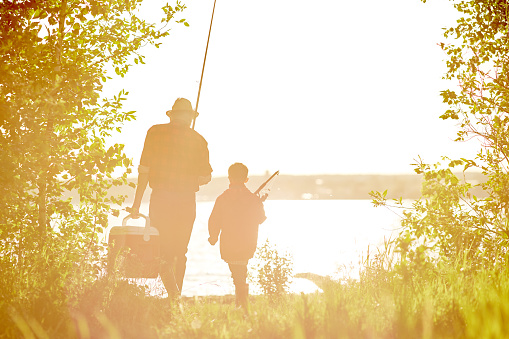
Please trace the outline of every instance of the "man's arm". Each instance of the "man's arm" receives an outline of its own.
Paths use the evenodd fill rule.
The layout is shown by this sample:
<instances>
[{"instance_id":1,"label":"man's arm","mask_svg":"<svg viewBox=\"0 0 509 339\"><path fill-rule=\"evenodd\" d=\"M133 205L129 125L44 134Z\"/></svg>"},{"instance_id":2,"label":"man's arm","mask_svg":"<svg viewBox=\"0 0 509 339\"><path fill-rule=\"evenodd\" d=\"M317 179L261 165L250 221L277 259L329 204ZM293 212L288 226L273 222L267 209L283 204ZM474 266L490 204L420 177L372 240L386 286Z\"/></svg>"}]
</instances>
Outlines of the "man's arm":
<instances>
[{"instance_id":1,"label":"man's arm","mask_svg":"<svg viewBox=\"0 0 509 339\"><path fill-rule=\"evenodd\" d=\"M210 165L208 145L205 139L203 139L203 142L199 148L198 153L199 154L198 159L198 164L197 168L199 168L198 173L198 185L201 186L206 184L211 181L211 177L212 169Z\"/></svg>"},{"instance_id":2,"label":"man's arm","mask_svg":"<svg viewBox=\"0 0 509 339\"><path fill-rule=\"evenodd\" d=\"M209 176L199 176L198 178L198 182L199 186L201 186L206 184L210 182L211 180L211 174L207 175Z\"/></svg>"},{"instance_id":3,"label":"man's arm","mask_svg":"<svg viewBox=\"0 0 509 339\"><path fill-rule=\"evenodd\" d=\"M138 177L138 181L134 200L133 204L131 208L126 208L126 210L134 216L132 217L137 217L139 213L139 209L141 205L142 199L148 183L149 179L149 168L145 166L140 165L138 169L139 172Z\"/></svg>"}]
</instances>

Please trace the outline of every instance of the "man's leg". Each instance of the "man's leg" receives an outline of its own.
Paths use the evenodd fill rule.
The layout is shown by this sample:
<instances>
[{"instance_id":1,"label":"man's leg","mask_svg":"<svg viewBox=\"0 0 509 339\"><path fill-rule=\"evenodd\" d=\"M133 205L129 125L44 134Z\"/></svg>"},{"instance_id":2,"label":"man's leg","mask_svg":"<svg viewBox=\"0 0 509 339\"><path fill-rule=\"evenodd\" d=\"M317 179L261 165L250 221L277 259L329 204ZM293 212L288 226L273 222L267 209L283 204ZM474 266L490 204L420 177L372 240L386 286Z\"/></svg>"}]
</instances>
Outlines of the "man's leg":
<instances>
[{"instance_id":1,"label":"man's leg","mask_svg":"<svg viewBox=\"0 0 509 339\"><path fill-rule=\"evenodd\" d=\"M176 279L176 262L175 258L171 258L164 254L160 273L161 279L163 283L168 294L168 298L172 299L180 295L180 290L177 284Z\"/></svg>"},{"instance_id":2,"label":"man's leg","mask_svg":"<svg viewBox=\"0 0 509 339\"><path fill-rule=\"evenodd\" d=\"M159 230L161 239L161 256L163 260L160 275L169 297L175 297L181 294L187 259L186 254L196 214L195 194L187 192L183 193L178 192L153 192L151 197L150 210L150 216L153 226Z\"/></svg>"}]
</instances>

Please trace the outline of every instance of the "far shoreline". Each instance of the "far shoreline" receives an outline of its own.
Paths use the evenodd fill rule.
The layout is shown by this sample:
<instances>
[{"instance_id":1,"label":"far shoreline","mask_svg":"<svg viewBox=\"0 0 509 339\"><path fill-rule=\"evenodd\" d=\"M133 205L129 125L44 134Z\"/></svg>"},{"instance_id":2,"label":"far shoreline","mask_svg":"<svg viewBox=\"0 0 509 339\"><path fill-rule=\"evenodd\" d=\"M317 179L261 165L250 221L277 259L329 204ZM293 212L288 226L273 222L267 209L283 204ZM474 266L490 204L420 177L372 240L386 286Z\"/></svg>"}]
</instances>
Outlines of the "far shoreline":
<instances>
[{"instance_id":1,"label":"far shoreline","mask_svg":"<svg viewBox=\"0 0 509 339\"><path fill-rule=\"evenodd\" d=\"M370 191L376 191L383 192L387 190L387 199L417 199L421 197L422 175L414 174L351 174L299 175L290 175L280 174L267 185L270 200L371 200ZM211 182L201 187L197 194L197 202L214 201L228 186L228 177L213 177ZM126 195L126 204L133 201L135 188L125 185L113 188L109 191L113 195ZM247 187L253 191L270 176L269 172L265 175L250 176ZM475 185L483 180L483 173L466 173L465 179ZM149 188L143 197L143 202L149 202L150 196ZM482 191L474 188L472 194L482 197ZM137 178L128 178L129 183L136 184ZM462 179L464 174L457 174L458 178Z\"/></svg>"}]
</instances>

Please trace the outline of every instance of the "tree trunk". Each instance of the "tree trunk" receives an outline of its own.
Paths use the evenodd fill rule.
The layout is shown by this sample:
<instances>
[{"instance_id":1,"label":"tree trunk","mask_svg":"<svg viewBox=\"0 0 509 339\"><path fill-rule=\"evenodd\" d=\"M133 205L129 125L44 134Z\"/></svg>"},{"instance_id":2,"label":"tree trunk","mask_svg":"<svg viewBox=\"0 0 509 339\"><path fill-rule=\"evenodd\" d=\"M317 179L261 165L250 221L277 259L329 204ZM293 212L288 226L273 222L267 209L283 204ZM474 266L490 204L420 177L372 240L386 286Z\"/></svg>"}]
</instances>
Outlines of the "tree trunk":
<instances>
[{"instance_id":1,"label":"tree trunk","mask_svg":"<svg viewBox=\"0 0 509 339\"><path fill-rule=\"evenodd\" d=\"M47 191L49 168L51 163L50 158L51 154L54 124L53 111L46 111L46 120L47 120L44 140L45 146L43 146L41 168L42 168L38 184L39 195L38 198L38 207L39 211L38 216L38 223L39 231L43 236L47 235L48 220L47 211ZM55 73L52 92L58 99L58 90L61 81L62 67L61 59L63 40L65 32L65 23L67 7L67 1L64 0L61 5L58 17L58 21L59 27L58 32L58 36L55 48L55 63L56 61ZM58 102L54 102L54 107L58 110Z\"/></svg>"}]
</instances>

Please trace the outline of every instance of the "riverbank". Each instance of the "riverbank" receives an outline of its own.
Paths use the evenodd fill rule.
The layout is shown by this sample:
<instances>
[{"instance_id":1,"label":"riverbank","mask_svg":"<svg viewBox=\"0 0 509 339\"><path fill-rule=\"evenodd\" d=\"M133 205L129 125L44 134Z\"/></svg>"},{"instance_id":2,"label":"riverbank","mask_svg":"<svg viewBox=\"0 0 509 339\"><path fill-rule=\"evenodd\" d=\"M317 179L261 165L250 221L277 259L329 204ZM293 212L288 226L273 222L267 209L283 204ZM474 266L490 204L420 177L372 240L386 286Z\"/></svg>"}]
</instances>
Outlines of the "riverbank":
<instances>
[{"instance_id":1,"label":"riverbank","mask_svg":"<svg viewBox=\"0 0 509 339\"><path fill-rule=\"evenodd\" d=\"M509 336L509 271L506 267L476 268L459 265L447 267L436 267L431 271L415 271L411 276L402 276L393 271L384 270L379 260L367 264L360 273L360 280L327 280L322 293L249 296L249 309L247 313L235 306L233 295L182 298L179 302L171 302L167 299L150 296L143 287L121 280L98 280L73 303L62 309L55 309L55 305L48 302L43 316L35 318L36 312L18 305L11 305L3 311L8 312L10 325L0 332L2 337L81 338L151 338L370 338L505 338Z\"/></svg>"},{"instance_id":2,"label":"riverbank","mask_svg":"<svg viewBox=\"0 0 509 339\"><path fill-rule=\"evenodd\" d=\"M365 270L360 281L329 281L324 286L323 293L250 296L249 313L235 307L233 295L182 298L180 302L171 303L166 299L146 296L136 287L126 285L118 286L106 308L99 312L92 313L81 310L82 327L75 337L86 338L104 337L115 338L434 338L478 338L483 337L504 338L509 334L509 310L507 306L509 300L507 272L484 271L463 273L455 268L443 268L439 275L402 280L386 271Z\"/></svg>"}]
</instances>

